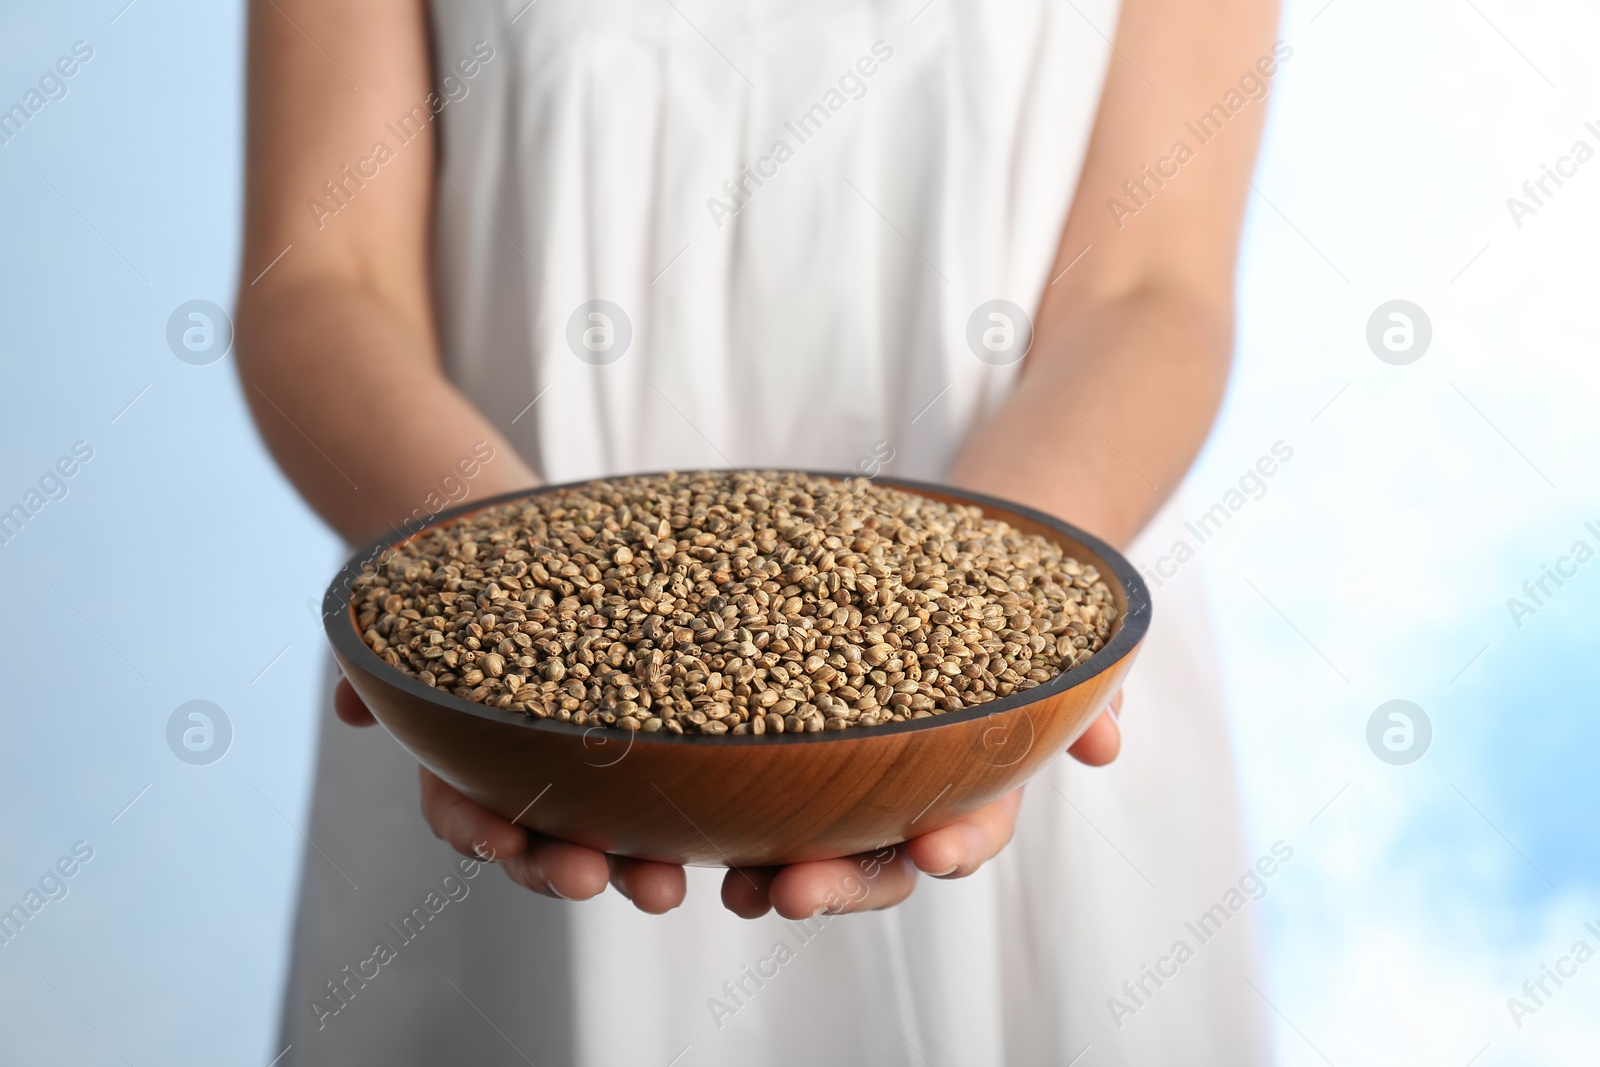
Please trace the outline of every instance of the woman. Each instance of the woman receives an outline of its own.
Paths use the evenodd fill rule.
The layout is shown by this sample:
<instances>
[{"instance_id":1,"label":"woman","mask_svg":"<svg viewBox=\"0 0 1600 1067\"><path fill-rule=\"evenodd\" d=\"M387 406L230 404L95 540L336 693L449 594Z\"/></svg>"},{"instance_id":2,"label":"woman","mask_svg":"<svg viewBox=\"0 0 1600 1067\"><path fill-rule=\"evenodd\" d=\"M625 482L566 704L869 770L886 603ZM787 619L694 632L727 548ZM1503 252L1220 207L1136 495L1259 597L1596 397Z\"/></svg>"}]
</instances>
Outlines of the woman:
<instances>
[{"instance_id":1,"label":"woman","mask_svg":"<svg viewBox=\"0 0 1600 1067\"><path fill-rule=\"evenodd\" d=\"M251 5L247 229L237 327L243 384L266 442L309 503L350 542L366 541L453 498L636 470L736 466L847 469L948 481L1053 512L1124 546L1172 521L1162 507L1208 432L1228 375L1235 248L1264 106L1234 91L1244 74L1263 87L1275 14L1269 0L1056 4L1035 0L712 4L699 0L271 0ZM1248 919L1219 934L1162 984L1146 977L1150 965L1248 866L1238 844L1225 729L1193 587L1169 581L1129 699L1132 758L1095 776L1059 760L1026 791L896 849L873 868L859 916L786 924L813 914L858 859L723 874L622 859L524 832L420 771L424 823L415 817L412 761L382 733L325 725L285 1016L286 1063L1069 1063L1255 1063L1264 1057L1259 1004L1239 976L1252 966ZM459 853L493 858L511 879L458 878L447 901L432 893L457 865L427 829ZM1071 752L1092 766L1118 755L1121 727L1109 708ZM335 702L345 724L372 721L342 684ZM428 899L425 928L394 925ZM909 895L922 873L948 880ZM380 939L395 958L369 962Z\"/></svg>"}]
</instances>

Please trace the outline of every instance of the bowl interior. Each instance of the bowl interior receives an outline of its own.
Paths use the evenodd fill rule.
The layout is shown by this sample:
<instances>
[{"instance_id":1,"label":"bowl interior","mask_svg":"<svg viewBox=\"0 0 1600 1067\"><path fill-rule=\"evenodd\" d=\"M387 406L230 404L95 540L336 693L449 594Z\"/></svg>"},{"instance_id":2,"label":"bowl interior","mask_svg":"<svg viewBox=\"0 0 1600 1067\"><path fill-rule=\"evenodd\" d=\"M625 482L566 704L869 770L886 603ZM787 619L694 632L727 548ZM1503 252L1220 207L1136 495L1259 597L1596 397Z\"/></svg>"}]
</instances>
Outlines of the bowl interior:
<instances>
[{"instance_id":1,"label":"bowl interior","mask_svg":"<svg viewBox=\"0 0 1600 1067\"><path fill-rule=\"evenodd\" d=\"M1025 533L1040 535L1062 546L1081 563L1093 565L1111 590L1118 615L1110 640L1086 662L1029 689L971 707L934 716L854 730L754 735L718 735L633 732L629 737L630 745L773 745L840 744L870 733L875 736L938 728L979 719L1038 701L1090 680L1119 661L1143 640L1151 620L1147 585L1129 561L1105 542L1061 520L1021 505L936 484L881 477L874 482L950 504L979 507L987 517L1004 520ZM491 507L590 483L591 479L506 494L443 512L405 536L382 538L351 557L329 586L322 609L329 642L342 654L393 687L444 708L528 729L589 737L597 728L517 713L468 700L426 684L384 661L361 637L352 595L355 581L367 565L382 561L388 553L440 526ZM807 475L841 481L855 476L841 473L805 471Z\"/></svg>"}]
</instances>

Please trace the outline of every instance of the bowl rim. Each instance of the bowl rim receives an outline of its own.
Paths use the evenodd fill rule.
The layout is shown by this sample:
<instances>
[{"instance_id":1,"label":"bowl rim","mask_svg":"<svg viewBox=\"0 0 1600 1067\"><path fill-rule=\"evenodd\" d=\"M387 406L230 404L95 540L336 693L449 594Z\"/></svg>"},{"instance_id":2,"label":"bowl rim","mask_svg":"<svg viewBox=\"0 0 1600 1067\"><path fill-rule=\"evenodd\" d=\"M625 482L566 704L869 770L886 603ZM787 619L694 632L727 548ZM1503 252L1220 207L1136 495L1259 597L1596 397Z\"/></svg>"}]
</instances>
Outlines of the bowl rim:
<instances>
[{"instance_id":1,"label":"bowl rim","mask_svg":"<svg viewBox=\"0 0 1600 1067\"><path fill-rule=\"evenodd\" d=\"M628 739L630 750L633 743L690 745L811 744L861 740L960 725L1021 708L1083 684L1117 664L1142 642L1153 617L1148 587L1133 564L1111 545L1071 524L1033 508L995 497L933 482L879 476L873 483L922 495L954 497L965 503L1020 514L1086 546L1104 561L1122 587L1127 606L1111 639L1086 662L1035 686L973 707L856 730L772 734L718 735L618 730L604 725L582 725L495 708L428 685L387 662L366 644L352 615L353 582L367 565L422 535L462 517L495 506L607 480L734 471L773 471L843 481L862 475L794 468L741 467L647 472L584 479L514 491L439 512L409 535L380 537L353 554L332 578L323 600L323 629L335 650L368 673L414 697L441 708L513 726L584 739L598 731L607 739Z\"/></svg>"}]
</instances>

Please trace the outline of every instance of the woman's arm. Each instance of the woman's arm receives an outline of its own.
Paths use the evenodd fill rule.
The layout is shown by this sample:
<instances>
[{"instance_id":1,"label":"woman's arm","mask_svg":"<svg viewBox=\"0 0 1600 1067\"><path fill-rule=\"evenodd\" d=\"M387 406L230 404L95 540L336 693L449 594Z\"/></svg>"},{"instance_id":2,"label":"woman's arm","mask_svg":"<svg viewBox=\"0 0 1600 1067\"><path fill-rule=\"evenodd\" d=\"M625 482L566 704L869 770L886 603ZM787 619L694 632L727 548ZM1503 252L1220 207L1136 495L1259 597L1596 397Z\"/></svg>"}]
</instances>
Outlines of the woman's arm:
<instances>
[{"instance_id":1,"label":"woman's arm","mask_svg":"<svg viewBox=\"0 0 1600 1067\"><path fill-rule=\"evenodd\" d=\"M320 515L350 542L369 541L440 496L442 481L485 440L495 451L469 485L478 498L534 484L536 478L493 426L444 378L439 364L428 270L434 164L432 124L404 145L387 128L427 98L431 85L426 4L421 0L255 0L250 8L246 225L236 330L241 384L264 439L286 474ZM380 141L394 156L380 167L369 161Z\"/></svg>"},{"instance_id":2,"label":"woman's arm","mask_svg":"<svg viewBox=\"0 0 1600 1067\"><path fill-rule=\"evenodd\" d=\"M1179 483L1209 431L1226 383L1232 348L1234 275L1243 212L1266 106L1263 70L1272 70L1276 0L1224 0L1200 5L1177 0L1129 0L1124 4L1105 90L1082 177L1036 321L1033 345L1012 396L962 451L951 476L956 483L1033 505L1125 546ZM1217 104L1224 104L1225 124L1210 118L1203 144L1192 129ZM1179 140L1194 154L1184 163L1173 158ZM1232 114L1224 102L1231 89L1244 106Z\"/></svg>"},{"instance_id":3,"label":"woman's arm","mask_svg":"<svg viewBox=\"0 0 1600 1067\"><path fill-rule=\"evenodd\" d=\"M285 473L323 518L350 541L372 539L413 514L481 440L496 452L470 484L480 497L535 484L535 476L489 422L441 375L427 277L434 159L432 127L400 147L385 126L427 99L430 83L425 2L416 0L255 0L250 9L246 233L237 328L240 377L260 431ZM530 888L581 899L604 891L609 871L605 855L529 833L479 807L422 769L422 810L436 834L462 852L492 852L512 878ZM358 187L344 175L383 140L396 156ZM355 726L374 722L346 681L340 683L335 702L340 717ZM344 207L319 221L306 203L315 198L331 205L324 182L344 180ZM670 893L675 878L681 900L682 872L655 865L642 871Z\"/></svg>"},{"instance_id":4,"label":"woman's arm","mask_svg":"<svg viewBox=\"0 0 1600 1067\"><path fill-rule=\"evenodd\" d=\"M1276 0L1227 0L1203 5L1177 0L1125 0L1089 153L1037 319L1034 340L1013 393L959 454L951 476L953 483L1036 506L1124 546L1144 526L1181 479L1210 429L1226 382L1232 347L1233 279L1244 203L1265 112L1265 99L1247 103L1203 146L1185 127L1238 87L1240 77L1272 52ZM906 843L909 858L925 873L971 874L1010 841L1021 790L959 822ZM1090 766L1111 762L1121 748L1114 703L1071 748L1071 755ZM1144 174L1184 139L1195 154L1159 187ZM1150 195L1131 203L1122 182L1143 180ZM1106 206L1113 197L1138 210L1131 218Z\"/></svg>"},{"instance_id":5,"label":"woman's arm","mask_svg":"<svg viewBox=\"0 0 1600 1067\"><path fill-rule=\"evenodd\" d=\"M352 542L373 538L412 515L480 441L489 441L496 454L471 483L477 497L534 485L537 478L492 426L441 374L428 274L434 162L432 125L402 146L386 128L426 99L431 85L425 0L253 0L250 16L245 250L236 318L241 381L260 431L286 475L325 520ZM645 911L665 911L682 903L686 882L680 867L623 859L526 831L472 802L424 769L420 769L422 810L435 834L465 854L492 855L515 881L535 891L576 900L596 896L611 882ZM346 681L335 693L336 712L349 725L370 726L374 720ZM380 140L395 154L375 175L358 171ZM808 916L822 901L795 897ZM332 216L307 204L341 205Z\"/></svg>"}]
</instances>

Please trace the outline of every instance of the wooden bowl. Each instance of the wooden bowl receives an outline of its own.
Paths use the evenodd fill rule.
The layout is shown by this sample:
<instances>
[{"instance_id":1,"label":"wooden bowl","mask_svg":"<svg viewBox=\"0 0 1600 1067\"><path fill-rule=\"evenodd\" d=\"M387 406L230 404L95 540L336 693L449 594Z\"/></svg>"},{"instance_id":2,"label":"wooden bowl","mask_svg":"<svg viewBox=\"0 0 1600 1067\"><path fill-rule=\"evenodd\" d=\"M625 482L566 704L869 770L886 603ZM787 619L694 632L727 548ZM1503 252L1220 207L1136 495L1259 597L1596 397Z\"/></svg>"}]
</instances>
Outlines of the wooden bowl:
<instances>
[{"instance_id":1,"label":"wooden bowl","mask_svg":"<svg viewBox=\"0 0 1600 1067\"><path fill-rule=\"evenodd\" d=\"M1079 737L1119 688L1149 627L1151 609L1146 586L1132 565L1103 541L1040 512L992 498L931 484L882 478L877 482L952 504L977 505L988 516L1059 543L1082 563L1093 564L1112 591L1120 617L1110 641L1085 663L1036 687L968 709L900 723L819 733L719 736L632 732L534 718L466 700L427 685L388 664L365 644L357 628L350 591L363 566L410 538L386 539L353 556L330 585L323 605L326 631L343 672L380 723L421 763L477 803L541 833L625 856L705 866L756 866L830 858L877 849L949 823L1018 787ZM425 530L500 503L568 487L552 486L472 504L437 516Z\"/></svg>"}]
</instances>

